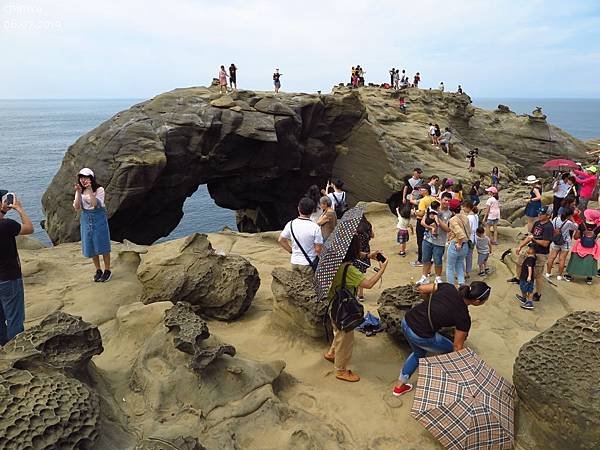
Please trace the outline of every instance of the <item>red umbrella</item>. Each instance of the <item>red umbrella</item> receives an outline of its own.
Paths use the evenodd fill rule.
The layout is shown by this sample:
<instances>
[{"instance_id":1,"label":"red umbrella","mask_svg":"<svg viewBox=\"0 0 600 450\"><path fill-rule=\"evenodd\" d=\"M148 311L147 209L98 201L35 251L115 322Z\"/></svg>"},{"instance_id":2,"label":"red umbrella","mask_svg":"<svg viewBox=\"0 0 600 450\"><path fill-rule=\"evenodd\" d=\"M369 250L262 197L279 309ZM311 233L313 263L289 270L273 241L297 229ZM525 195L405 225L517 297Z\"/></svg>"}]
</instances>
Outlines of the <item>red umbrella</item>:
<instances>
[{"instance_id":1,"label":"red umbrella","mask_svg":"<svg viewBox=\"0 0 600 450\"><path fill-rule=\"evenodd\" d=\"M566 159L555 159L547 161L545 164L544 162L543 168L554 170L558 170L564 168L573 169L577 169L578 165L574 162L570 160Z\"/></svg>"}]
</instances>

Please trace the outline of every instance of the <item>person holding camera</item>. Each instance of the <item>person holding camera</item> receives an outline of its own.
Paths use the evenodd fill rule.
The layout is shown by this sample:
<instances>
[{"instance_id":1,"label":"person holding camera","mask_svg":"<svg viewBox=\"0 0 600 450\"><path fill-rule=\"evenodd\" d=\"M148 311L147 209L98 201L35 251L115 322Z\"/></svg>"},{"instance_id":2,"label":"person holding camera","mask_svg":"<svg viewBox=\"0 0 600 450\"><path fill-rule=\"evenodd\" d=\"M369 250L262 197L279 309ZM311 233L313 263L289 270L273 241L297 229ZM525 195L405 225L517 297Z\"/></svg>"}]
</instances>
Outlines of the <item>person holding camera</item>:
<instances>
[{"instance_id":1,"label":"person holding camera","mask_svg":"<svg viewBox=\"0 0 600 450\"><path fill-rule=\"evenodd\" d=\"M74 187L75 191L75 198L73 204L74 209L81 212L80 221L80 228L82 252L85 258L92 258L96 271L93 278L94 282L108 282L112 277L110 256L111 250L110 235L105 204L105 189L97 183L93 171L88 168L83 168L78 172L77 181ZM100 263L100 255L102 255L105 268L103 272Z\"/></svg>"},{"instance_id":2,"label":"person holding camera","mask_svg":"<svg viewBox=\"0 0 600 450\"><path fill-rule=\"evenodd\" d=\"M19 235L28 235L33 233L33 224L23 209L19 201L14 194L9 193L3 197L0 209L0 346L4 345L15 336L24 330L25 309L24 300L24 288L18 252L15 238ZM21 223L5 217L12 208L20 217Z\"/></svg>"}]
</instances>

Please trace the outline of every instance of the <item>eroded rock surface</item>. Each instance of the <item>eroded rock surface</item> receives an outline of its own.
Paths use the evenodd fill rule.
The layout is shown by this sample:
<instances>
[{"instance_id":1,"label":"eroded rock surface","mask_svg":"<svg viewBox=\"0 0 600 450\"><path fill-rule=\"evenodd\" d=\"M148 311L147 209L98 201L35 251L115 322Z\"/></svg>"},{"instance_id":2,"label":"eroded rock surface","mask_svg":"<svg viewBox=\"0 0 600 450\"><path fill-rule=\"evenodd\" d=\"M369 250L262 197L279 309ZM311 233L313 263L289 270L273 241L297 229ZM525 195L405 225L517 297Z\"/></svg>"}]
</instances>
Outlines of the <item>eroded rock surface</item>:
<instances>
[{"instance_id":1,"label":"eroded rock surface","mask_svg":"<svg viewBox=\"0 0 600 450\"><path fill-rule=\"evenodd\" d=\"M600 312L584 311L576 311L560 319L552 326L532 339L522 347L515 362L513 379L520 401L521 412L529 418L528 422L536 443L536 448L600 449L600 389L598 385L600 370Z\"/></svg>"},{"instance_id":2,"label":"eroded rock surface","mask_svg":"<svg viewBox=\"0 0 600 450\"><path fill-rule=\"evenodd\" d=\"M402 330L401 323L407 311L417 304L424 300L416 290L416 286L410 284L387 289L382 292L378 300L378 312L383 325L390 336L396 341L402 343L407 343Z\"/></svg>"},{"instance_id":3,"label":"eroded rock surface","mask_svg":"<svg viewBox=\"0 0 600 450\"><path fill-rule=\"evenodd\" d=\"M99 329L76 317L60 312L55 312L46 318L38 325L18 335L0 350L0 448L13 449L24 449L91 448L98 436L100 425L100 405L97 393L72 375L83 375L92 356L103 352Z\"/></svg>"},{"instance_id":4,"label":"eroded rock surface","mask_svg":"<svg viewBox=\"0 0 600 450\"><path fill-rule=\"evenodd\" d=\"M311 184L324 185L332 176L344 179L351 203L359 200L384 202L402 186L402 180L417 165L427 173L464 180L478 179L480 173L489 174L493 166L498 166L506 180L536 172L543 163L560 152L576 160L585 158L585 144L546 122L542 114L518 115L504 107L494 112L473 107L467 95L413 88L397 92L372 86L355 90L337 86L331 94L321 95L240 91L221 96L216 88L186 88L165 93L121 112L77 140L68 150L61 167L43 197L47 231L54 244L79 240L79 223L72 209L72 180L80 167L91 167L106 189L110 229L113 240L128 239L140 244L148 244L170 233L182 218L182 203L202 184L207 184L210 195L219 206L238 211L237 218L240 231L266 231L279 229L296 214L297 202ZM430 121L450 127L454 134L450 156L432 147L426 131ZM476 172L468 173L464 162L468 151L479 147ZM398 96L404 97L408 105L405 114L398 109Z\"/></svg>"},{"instance_id":5,"label":"eroded rock surface","mask_svg":"<svg viewBox=\"0 0 600 450\"><path fill-rule=\"evenodd\" d=\"M257 269L243 257L235 255L224 256L215 253L205 234L194 234L186 238L169 242L151 247L137 270L138 277L143 286L141 301L145 304L162 301L170 301L174 303L181 301L191 304L195 311L204 316L224 320L232 320L241 316L250 306L261 281Z\"/></svg>"},{"instance_id":6,"label":"eroded rock surface","mask_svg":"<svg viewBox=\"0 0 600 450\"><path fill-rule=\"evenodd\" d=\"M318 302L314 286L311 280L303 276L298 272L285 269L277 266L272 272L273 279L271 286L274 298L273 311L281 324L287 328L301 332L316 338L322 338L325 334L324 322L327 311L327 302Z\"/></svg>"}]
</instances>

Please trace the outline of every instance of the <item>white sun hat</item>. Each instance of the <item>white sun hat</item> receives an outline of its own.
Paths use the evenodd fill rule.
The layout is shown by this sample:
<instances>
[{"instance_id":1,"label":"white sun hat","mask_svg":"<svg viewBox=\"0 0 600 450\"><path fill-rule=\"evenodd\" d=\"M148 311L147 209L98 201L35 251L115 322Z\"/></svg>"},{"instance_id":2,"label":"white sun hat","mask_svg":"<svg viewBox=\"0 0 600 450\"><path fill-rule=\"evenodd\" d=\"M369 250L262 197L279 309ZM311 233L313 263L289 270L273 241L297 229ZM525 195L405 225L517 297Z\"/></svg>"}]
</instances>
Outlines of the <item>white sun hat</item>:
<instances>
[{"instance_id":1,"label":"white sun hat","mask_svg":"<svg viewBox=\"0 0 600 450\"><path fill-rule=\"evenodd\" d=\"M537 182L540 181L535 175L528 175L525 180L525 183L528 184L532 184Z\"/></svg>"},{"instance_id":2,"label":"white sun hat","mask_svg":"<svg viewBox=\"0 0 600 450\"><path fill-rule=\"evenodd\" d=\"M78 175L89 177L94 177L94 173L91 169L87 168L82 168L78 173Z\"/></svg>"}]
</instances>

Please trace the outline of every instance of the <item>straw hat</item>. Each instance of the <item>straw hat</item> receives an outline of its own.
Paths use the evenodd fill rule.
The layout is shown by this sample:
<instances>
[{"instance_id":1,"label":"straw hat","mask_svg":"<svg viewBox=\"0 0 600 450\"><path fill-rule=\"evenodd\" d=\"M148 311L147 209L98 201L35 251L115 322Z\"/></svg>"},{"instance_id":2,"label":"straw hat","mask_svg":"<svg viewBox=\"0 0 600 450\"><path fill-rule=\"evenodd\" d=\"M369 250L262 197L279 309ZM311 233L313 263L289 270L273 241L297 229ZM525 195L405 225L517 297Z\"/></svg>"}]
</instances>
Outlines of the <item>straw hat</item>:
<instances>
[{"instance_id":1,"label":"straw hat","mask_svg":"<svg viewBox=\"0 0 600 450\"><path fill-rule=\"evenodd\" d=\"M533 184L539 182L537 181L541 181L534 175L530 175L526 177L525 184Z\"/></svg>"}]
</instances>

